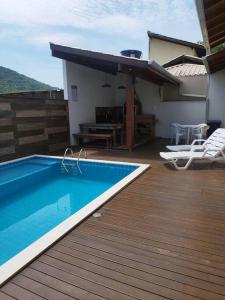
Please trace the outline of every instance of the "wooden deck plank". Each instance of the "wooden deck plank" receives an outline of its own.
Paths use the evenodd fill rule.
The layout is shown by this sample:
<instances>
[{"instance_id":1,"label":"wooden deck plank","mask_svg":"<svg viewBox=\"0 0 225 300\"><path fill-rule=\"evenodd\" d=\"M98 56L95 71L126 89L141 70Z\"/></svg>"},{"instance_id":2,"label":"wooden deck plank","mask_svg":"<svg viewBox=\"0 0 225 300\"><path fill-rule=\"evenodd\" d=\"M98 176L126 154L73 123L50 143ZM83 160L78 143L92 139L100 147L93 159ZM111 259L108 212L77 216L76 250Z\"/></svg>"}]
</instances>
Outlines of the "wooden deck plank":
<instances>
[{"instance_id":1,"label":"wooden deck plank","mask_svg":"<svg viewBox=\"0 0 225 300\"><path fill-rule=\"evenodd\" d=\"M138 270L143 270L152 274L180 282L186 284L192 285L193 286L200 287L203 289L208 289L208 287L204 281L200 280L193 280L192 277L188 277L178 273L178 274L172 271L164 270L160 268L158 268L149 264L146 264L146 259L140 260L137 256L129 254L128 256L126 252L119 251L115 251L115 249L111 247L108 246L103 248L100 242L98 245L94 244L86 243L84 238L83 240L80 239L75 239L78 240L74 242L66 241L66 246L70 247L72 250L75 247L82 245L86 248L86 252L88 247L90 247L91 251L98 250L104 251L104 255L111 257L115 260L121 262L121 260L126 262L126 264L133 266L131 267L137 266ZM103 253L100 254L103 255ZM210 291L210 286L209 289ZM222 291L223 293L223 288Z\"/></svg>"},{"instance_id":2,"label":"wooden deck plank","mask_svg":"<svg viewBox=\"0 0 225 300\"><path fill-rule=\"evenodd\" d=\"M32 299L33 300L37 300L46 299L42 297L34 293L33 294L32 288L33 287L29 286L29 289L22 287L21 287L17 285L12 282L10 282L3 286L2 290L9 295L13 297L15 297L15 299L19 299L28 300Z\"/></svg>"},{"instance_id":3,"label":"wooden deck plank","mask_svg":"<svg viewBox=\"0 0 225 300\"><path fill-rule=\"evenodd\" d=\"M184 172L178 172L165 165L158 157L158 153L162 144L156 143L136 150L132 153L122 152L113 152L96 150L91 152L91 158L151 163L153 167L136 180L100 209L101 218L90 217L72 231L2 287L0 289L0 299L69 299L91 299L95 300L106 299L182 299L193 299L220 300L225 299L225 209L225 168L223 164L198 163L189 170Z\"/></svg>"},{"instance_id":4,"label":"wooden deck plank","mask_svg":"<svg viewBox=\"0 0 225 300\"><path fill-rule=\"evenodd\" d=\"M189 282L189 284L198 287L211 291L211 290L222 295L225 293L225 287L210 281L206 273L204 279L199 275L205 275L198 272L185 269L187 268L182 268L178 266L174 266L168 262L164 263L159 260L153 259L147 256L142 252L131 249L122 245L118 245L114 243L111 243L105 240L102 240L98 238L88 237L87 244L93 247L99 247L105 251L109 251L110 253L114 253L119 256L126 257L132 260L148 265L149 269L154 268L158 274L164 274L168 276L172 276L177 280L182 279ZM75 241L82 241L86 239L86 235L77 235L72 239ZM66 239L72 240L69 235Z\"/></svg>"},{"instance_id":5,"label":"wooden deck plank","mask_svg":"<svg viewBox=\"0 0 225 300\"><path fill-rule=\"evenodd\" d=\"M130 213L133 209L141 218L141 215L144 219L148 218L149 226L157 226L158 231L163 231L175 235L177 234L177 226L183 226L179 230L182 234L184 236L188 238L190 237L193 238L193 237L199 240L207 242L209 241L214 244L215 243L223 246L225 243L225 238L222 231L218 231L215 235L211 227L212 223L209 227L195 223L194 220L185 220L174 215L172 219L162 215L164 214L160 210L157 214L158 209L154 209L150 206L143 205L143 210L133 204L131 209L130 204L131 203L127 203L127 205L110 207L106 207L106 213L108 209L110 214L118 215L121 214L121 209L128 210L128 207ZM126 212L124 215L127 217L133 216ZM146 209L149 209L150 212L146 214ZM163 224L167 225L166 229ZM193 232L194 227L195 231Z\"/></svg>"},{"instance_id":6,"label":"wooden deck plank","mask_svg":"<svg viewBox=\"0 0 225 300\"><path fill-rule=\"evenodd\" d=\"M96 274L101 275L108 279L112 279L130 286L130 292L134 296L133 290L134 287L148 292L150 293L155 292L156 294L160 294L166 297L170 298L183 299L183 293L178 292L174 290L165 288L163 285L159 286L160 285L150 282L152 281L140 280L138 276L134 276L129 272L127 273L122 270L114 270L112 267L112 263L109 263L109 265L107 268L105 261L103 265L98 264L94 264L90 262L85 260L81 260L80 258L61 253L51 252L47 254L52 258L68 263L71 265L75 265L82 269L90 271ZM140 293L135 294L139 300L141 297ZM189 296L189 299L195 299L197 298ZM148 295L143 295L144 300Z\"/></svg>"},{"instance_id":7,"label":"wooden deck plank","mask_svg":"<svg viewBox=\"0 0 225 300\"><path fill-rule=\"evenodd\" d=\"M100 224L93 222L95 232L99 230L99 226L101 226L101 232L109 234L113 236L120 237L126 240L131 240L136 242L143 246L147 245L148 251L166 256L168 259L172 258L172 262L174 259L178 261L177 262L181 261L191 263L190 268L193 262L199 265L208 266L212 268L212 272L216 274L221 270L223 275L225 267L225 265L222 257L220 264L208 256L206 260L203 258L201 252L198 256L193 250L191 253L185 254L177 247L176 248L172 246L165 243L159 243L154 241L149 234L142 233L132 230L126 228L122 230L115 226L104 223L99 221Z\"/></svg>"},{"instance_id":8,"label":"wooden deck plank","mask_svg":"<svg viewBox=\"0 0 225 300\"><path fill-rule=\"evenodd\" d=\"M162 228L162 223L158 225L156 221L155 223L156 225L154 229L154 233L163 241L169 241L175 244L175 242L178 246L182 245L182 247L188 247L190 244L195 246L196 249L200 249L198 250L216 254L220 256L225 256L224 250L224 244L216 243L214 239L205 241L200 239L203 237L195 238L196 232L193 233L193 236L186 236L181 232L177 230L177 233L171 233L167 222L164 223L165 228ZM140 222L139 218L134 215L128 216L117 212L115 213L108 211L101 219L105 222L116 222L119 217L121 221L122 226L127 226L128 228L132 227L134 222L135 222L137 230L148 233L149 225L145 225L145 220L144 216L141 222ZM206 234L202 239L206 239ZM148 217L151 218L151 216Z\"/></svg>"},{"instance_id":9,"label":"wooden deck plank","mask_svg":"<svg viewBox=\"0 0 225 300\"><path fill-rule=\"evenodd\" d=\"M133 297L139 299L145 299L150 295L143 290L136 289L130 285L122 283L118 280L114 280L105 276L105 274L99 275L91 271L87 271L79 266L56 259L45 256L40 257L41 262L35 262L35 268L39 270L45 269L46 272L53 274L54 270L57 269L57 273L55 276L59 276L58 273L62 276L58 278L63 278L72 284L74 281L74 276L76 281L79 276L80 286L83 282L85 288L89 290L89 285L94 284L95 290L96 293L100 293L103 289L107 292L104 296L109 299L132 299ZM152 293L151 294L152 299L163 299L157 296Z\"/></svg>"},{"instance_id":10,"label":"wooden deck plank","mask_svg":"<svg viewBox=\"0 0 225 300\"><path fill-rule=\"evenodd\" d=\"M41 292L44 292L47 299L51 298L56 299L90 299L88 298L95 299L101 299L103 298L91 294L87 291L81 288L77 285L72 285L67 283L64 277L57 276L54 272L51 273L51 266L43 266L43 268L40 267L39 269L27 268L22 272L24 281L24 284L27 284L27 281L32 281L33 279L36 281L36 285L41 288ZM47 289L43 289L43 285L47 285ZM51 274L51 276L48 275ZM14 279L17 280L17 278Z\"/></svg>"},{"instance_id":11,"label":"wooden deck plank","mask_svg":"<svg viewBox=\"0 0 225 300\"><path fill-rule=\"evenodd\" d=\"M0 292L0 299L3 300L15 300L16 298L10 296L2 292Z\"/></svg>"},{"instance_id":12,"label":"wooden deck plank","mask_svg":"<svg viewBox=\"0 0 225 300\"><path fill-rule=\"evenodd\" d=\"M100 228L94 222L95 228L91 227L87 227L87 230L84 229L82 232L91 232L92 234L104 239L109 240L120 243L123 243L132 247L140 249L147 251L150 256L157 259L158 258L161 260L165 260L177 265L192 269L211 274L219 276L224 278L225 274L224 269L220 269L209 266L202 265L197 262L194 263L178 257L179 256L170 256L166 250L154 248L150 245L142 240L141 238L137 237L136 238L132 237L132 239L127 235L114 234L112 231Z\"/></svg>"},{"instance_id":13,"label":"wooden deck plank","mask_svg":"<svg viewBox=\"0 0 225 300\"><path fill-rule=\"evenodd\" d=\"M52 249L53 253L59 252L58 257L62 253L76 258L81 259L106 268L110 270L115 270L119 272L142 280L148 282L180 292L182 292L182 297L178 292L176 298L177 300L180 296L182 300L185 293L194 296L200 297L204 299L212 299L212 295L209 291L205 291L195 287L160 276L153 273L149 267L144 264L129 260L125 258L116 256L117 255L111 255L102 251L93 251L96 250L92 248L87 252L88 247L79 247L82 246L78 244L74 244L73 247L58 245L57 251ZM219 300L222 296L217 296ZM77 248L82 250L77 250Z\"/></svg>"}]
</instances>

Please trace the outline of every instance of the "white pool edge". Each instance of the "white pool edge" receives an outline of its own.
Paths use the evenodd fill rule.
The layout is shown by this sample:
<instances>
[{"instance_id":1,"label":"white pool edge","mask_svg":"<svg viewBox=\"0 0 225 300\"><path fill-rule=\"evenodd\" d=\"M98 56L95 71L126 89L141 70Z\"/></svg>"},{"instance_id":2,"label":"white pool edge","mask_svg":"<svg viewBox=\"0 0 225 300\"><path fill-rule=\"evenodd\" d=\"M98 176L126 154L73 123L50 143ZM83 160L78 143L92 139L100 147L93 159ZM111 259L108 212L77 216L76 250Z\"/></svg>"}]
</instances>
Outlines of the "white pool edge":
<instances>
[{"instance_id":1,"label":"white pool edge","mask_svg":"<svg viewBox=\"0 0 225 300\"><path fill-rule=\"evenodd\" d=\"M110 188L102 194L93 200L88 204L61 223L34 242L5 263L0 267L0 286L23 268L57 241L96 210L118 193L150 167L150 164L145 164L124 162L103 160L85 159L79 159L83 161L105 163L109 163L123 165L138 166L138 168ZM0 166L23 160L34 157L42 157L49 158L62 159L63 157L56 156L42 155L32 155L17 159L6 162L0 163ZM78 160L75 158L67 158L69 159Z\"/></svg>"}]
</instances>

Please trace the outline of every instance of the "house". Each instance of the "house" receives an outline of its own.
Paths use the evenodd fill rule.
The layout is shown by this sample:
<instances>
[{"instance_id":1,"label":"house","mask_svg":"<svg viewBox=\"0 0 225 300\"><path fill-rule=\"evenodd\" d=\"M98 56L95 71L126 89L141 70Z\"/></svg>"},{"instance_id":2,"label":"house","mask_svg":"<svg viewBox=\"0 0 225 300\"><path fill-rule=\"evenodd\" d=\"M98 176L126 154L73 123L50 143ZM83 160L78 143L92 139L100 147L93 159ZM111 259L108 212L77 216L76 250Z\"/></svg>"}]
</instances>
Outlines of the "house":
<instances>
[{"instance_id":1,"label":"house","mask_svg":"<svg viewBox=\"0 0 225 300\"><path fill-rule=\"evenodd\" d=\"M69 113L71 136L71 144L75 142L73 134L79 132L79 124L86 122L95 122L95 111L96 107L108 107L123 106L127 102L126 126L126 139L128 148L131 149L135 143L134 136L134 86L141 101L143 113L148 114L154 114L158 117L157 110L161 101L160 88L165 83L172 85L179 85L179 80L162 67L153 61L144 60L131 57L119 56L97 52L67 47L59 45L51 44L52 55L59 58L63 59L64 88L65 98L69 100ZM73 90L75 86L77 89L77 97L73 99ZM157 126L157 134L161 134L162 127ZM125 89L120 89L119 86L125 86Z\"/></svg>"},{"instance_id":2,"label":"house","mask_svg":"<svg viewBox=\"0 0 225 300\"><path fill-rule=\"evenodd\" d=\"M204 60L205 65L207 70L209 74L208 97L208 119L215 120L222 120L222 127L225 127L225 51L224 47L225 39L225 25L224 21L225 17L225 2L216 0L212 1L208 1L196 0L196 5L200 23L205 46L207 50L207 54Z\"/></svg>"},{"instance_id":3,"label":"house","mask_svg":"<svg viewBox=\"0 0 225 300\"><path fill-rule=\"evenodd\" d=\"M170 37L148 31L149 43L149 59L151 59L155 60L158 64L162 65L183 54L201 58L201 57L205 56L206 52L205 48L202 45Z\"/></svg>"},{"instance_id":4,"label":"house","mask_svg":"<svg viewBox=\"0 0 225 300\"><path fill-rule=\"evenodd\" d=\"M169 72L180 80L179 88L175 89L165 89L164 96L164 100L170 101L171 100L177 101L178 100L205 100L207 95L207 89L208 83L207 72L203 62L202 56L206 54L205 48L201 45L181 40L158 34L148 31L149 43L149 59L153 59L164 67ZM174 55L178 54L178 56Z\"/></svg>"},{"instance_id":5,"label":"house","mask_svg":"<svg viewBox=\"0 0 225 300\"><path fill-rule=\"evenodd\" d=\"M148 116L153 118L155 135L159 137L167 138L170 137L170 123L177 122L195 124L206 122L207 73L201 58L205 53L204 47L200 45L182 41L176 39L164 37L163 43L166 42L170 48L175 46L177 50L173 52L171 48L171 55L163 58L164 63L162 66L153 59L147 60L134 57L135 50L122 51L122 55L115 55L52 44L50 46L53 56L63 60L63 70L65 99L69 100L70 137L72 145L77 143L75 135L79 133L83 124L96 122L96 108L110 107L118 107L123 108L123 119L122 121L125 132L124 140L127 148L131 150L134 146L146 141L136 129L136 123ZM153 41L153 46L156 39L154 36ZM187 54L183 52L189 49ZM141 107L138 112L137 106ZM139 105L136 104L138 98ZM150 56L152 50L151 45Z\"/></svg>"},{"instance_id":6,"label":"house","mask_svg":"<svg viewBox=\"0 0 225 300\"><path fill-rule=\"evenodd\" d=\"M163 67L169 72L173 75L177 77L180 81L179 89L177 91L173 88L173 92L176 91L175 95L171 94L168 90L165 93L165 100L169 101L170 100L189 100L193 101L200 100L206 100L207 94L208 78L207 71L202 59L184 54L179 56L164 64Z\"/></svg>"}]
</instances>

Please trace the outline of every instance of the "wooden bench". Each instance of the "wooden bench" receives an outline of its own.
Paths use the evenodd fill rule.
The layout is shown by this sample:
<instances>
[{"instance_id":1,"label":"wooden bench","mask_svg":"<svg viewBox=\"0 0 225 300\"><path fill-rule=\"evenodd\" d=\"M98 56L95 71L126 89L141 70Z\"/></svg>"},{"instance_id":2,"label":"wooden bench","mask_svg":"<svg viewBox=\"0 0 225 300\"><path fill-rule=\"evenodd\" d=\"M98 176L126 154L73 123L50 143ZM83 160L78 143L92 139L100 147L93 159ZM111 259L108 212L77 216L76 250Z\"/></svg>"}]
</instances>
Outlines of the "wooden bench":
<instances>
[{"instance_id":1,"label":"wooden bench","mask_svg":"<svg viewBox=\"0 0 225 300\"><path fill-rule=\"evenodd\" d=\"M105 140L107 148L111 148L112 146L112 142L113 136L112 134L92 133L77 133L72 135L74 135L77 139L79 146L80 144L80 140L85 138L95 140Z\"/></svg>"}]
</instances>

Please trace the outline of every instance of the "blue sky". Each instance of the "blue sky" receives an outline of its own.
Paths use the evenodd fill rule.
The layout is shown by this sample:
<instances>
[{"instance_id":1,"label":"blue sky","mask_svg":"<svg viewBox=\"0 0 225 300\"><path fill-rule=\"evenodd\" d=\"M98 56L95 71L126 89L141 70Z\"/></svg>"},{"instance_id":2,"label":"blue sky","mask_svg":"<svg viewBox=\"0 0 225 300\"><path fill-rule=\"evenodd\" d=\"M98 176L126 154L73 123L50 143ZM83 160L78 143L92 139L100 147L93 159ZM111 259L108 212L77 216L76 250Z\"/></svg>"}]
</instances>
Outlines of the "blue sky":
<instances>
[{"instance_id":1,"label":"blue sky","mask_svg":"<svg viewBox=\"0 0 225 300\"><path fill-rule=\"evenodd\" d=\"M147 58L148 41L147 30L166 35L190 41L196 42L202 39L195 7L194 0L56 0L0 0L0 65L12 69L36 79L58 87L63 87L62 76L62 64L60 60L52 57L49 48L49 41L75 47L117 54L124 49L138 49L143 51L143 57Z\"/></svg>"}]
</instances>

